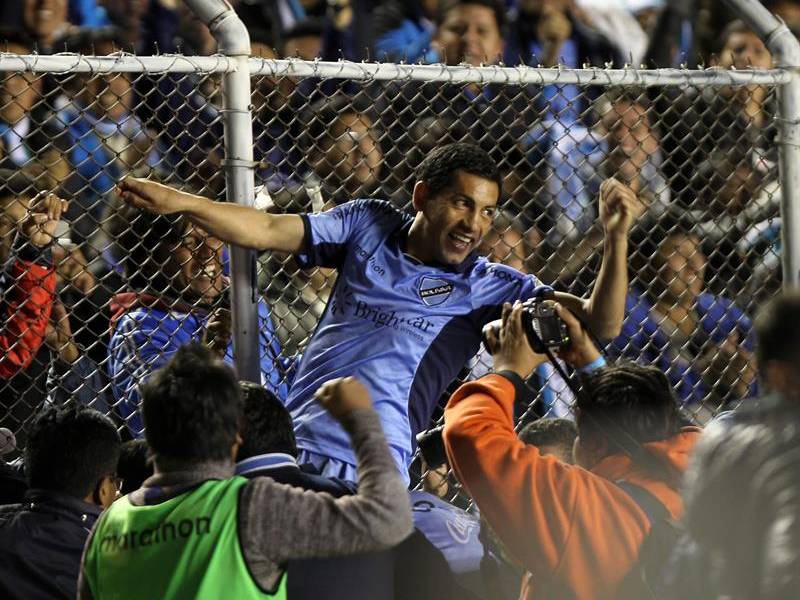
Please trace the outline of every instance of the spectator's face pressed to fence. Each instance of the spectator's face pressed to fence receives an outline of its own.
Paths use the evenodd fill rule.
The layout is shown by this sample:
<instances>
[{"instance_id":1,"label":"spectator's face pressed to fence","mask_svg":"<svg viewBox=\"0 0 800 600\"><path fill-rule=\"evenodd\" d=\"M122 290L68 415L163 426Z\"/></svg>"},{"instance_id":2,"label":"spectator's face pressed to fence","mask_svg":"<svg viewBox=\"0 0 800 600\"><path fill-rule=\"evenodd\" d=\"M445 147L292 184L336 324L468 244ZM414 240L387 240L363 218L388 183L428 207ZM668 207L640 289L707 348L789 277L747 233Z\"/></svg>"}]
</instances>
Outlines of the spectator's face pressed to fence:
<instances>
[{"instance_id":1,"label":"spectator's face pressed to fence","mask_svg":"<svg viewBox=\"0 0 800 600\"><path fill-rule=\"evenodd\" d=\"M721 65L726 68L733 67L737 69L754 68L761 68L766 69L772 67L772 56L762 40L755 34L751 32L742 32L736 31L729 36L721 53Z\"/></svg>"},{"instance_id":2,"label":"spectator's face pressed to fence","mask_svg":"<svg viewBox=\"0 0 800 600\"><path fill-rule=\"evenodd\" d=\"M15 73L9 72L2 75L2 83L0 87L0 120L8 124L14 124L20 121L29 113L40 96L42 84L42 78L32 73ZM25 46L9 42L7 51L16 54L29 54L31 49Z\"/></svg>"},{"instance_id":3,"label":"spectator's face pressed to fence","mask_svg":"<svg viewBox=\"0 0 800 600\"><path fill-rule=\"evenodd\" d=\"M222 263L223 243L196 227L188 226L178 245L172 249L171 259L172 263L172 278L173 286L187 300L209 303L218 297L225 287Z\"/></svg>"},{"instance_id":4,"label":"spectator's face pressed to fence","mask_svg":"<svg viewBox=\"0 0 800 600\"><path fill-rule=\"evenodd\" d=\"M408 251L417 258L425 262L433 261L448 265L460 265L472 250L476 248L491 226L496 210L499 197L499 189L496 182L462 171L457 171L452 184L429 198L423 191L425 184L420 181L414 191L414 207L421 212L421 228L422 234L413 244L410 238Z\"/></svg>"},{"instance_id":5,"label":"spectator's face pressed to fence","mask_svg":"<svg viewBox=\"0 0 800 600\"><path fill-rule=\"evenodd\" d=\"M83 93L83 102L100 118L104 117L113 120L117 120L130 111L132 103L132 86L127 74L121 73L113 73L108 75L92 77L88 82ZM100 42L95 49L98 55L109 55L118 50L111 42Z\"/></svg>"},{"instance_id":6,"label":"spectator's face pressed to fence","mask_svg":"<svg viewBox=\"0 0 800 600\"><path fill-rule=\"evenodd\" d=\"M645 107L639 104L623 101L614 103L603 118L603 125L608 134L609 155L608 159L609 175L618 176L627 184L638 181L641 171L651 156L658 151L658 142L653 133Z\"/></svg>"},{"instance_id":7,"label":"spectator's face pressed to fence","mask_svg":"<svg viewBox=\"0 0 800 600\"><path fill-rule=\"evenodd\" d=\"M504 44L493 9L477 4L462 4L454 7L447 12L436 34L436 40L442 54L442 60L449 65L456 65L464 61L474 66L496 62L502 55Z\"/></svg>"},{"instance_id":8,"label":"spectator's face pressed to fence","mask_svg":"<svg viewBox=\"0 0 800 600\"><path fill-rule=\"evenodd\" d=\"M502 231L490 230L483 239L481 248L492 262L497 262L506 265L525 273L525 247L523 235L511 227L509 227Z\"/></svg>"},{"instance_id":9,"label":"spectator's face pressed to fence","mask_svg":"<svg viewBox=\"0 0 800 600\"><path fill-rule=\"evenodd\" d=\"M727 173L717 194L718 212L736 215L743 210L756 194L760 182L758 174L749 163L739 163Z\"/></svg>"},{"instance_id":10,"label":"spectator's face pressed to fence","mask_svg":"<svg viewBox=\"0 0 800 600\"><path fill-rule=\"evenodd\" d=\"M655 258L659 278L662 283L662 288L670 298L676 301L697 298L703 290L706 265L707 260L700 247L700 241L696 236L677 234L667 238L659 247L658 253Z\"/></svg>"},{"instance_id":11,"label":"spectator's face pressed to fence","mask_svg":"<svg viewBox=\"0 0 800 600\"><path fill-rule=\"evenodd\" d=\"M364 114L349 112L341 114L331 126L327 142L320 153L316 153L314 170L323 178L331 177L342 184L349 194L354 194L375 182L377 179L383 156L374 134L372 120Z\"/></svg>"}]
</instances>

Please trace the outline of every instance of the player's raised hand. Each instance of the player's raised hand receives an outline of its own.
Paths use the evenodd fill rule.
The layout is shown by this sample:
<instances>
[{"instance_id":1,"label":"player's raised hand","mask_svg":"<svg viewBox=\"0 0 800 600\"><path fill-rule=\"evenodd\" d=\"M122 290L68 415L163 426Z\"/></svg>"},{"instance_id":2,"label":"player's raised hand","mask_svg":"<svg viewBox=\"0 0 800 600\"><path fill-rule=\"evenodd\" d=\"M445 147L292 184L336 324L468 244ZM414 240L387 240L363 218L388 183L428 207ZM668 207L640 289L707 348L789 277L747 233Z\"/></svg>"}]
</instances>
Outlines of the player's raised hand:
<instances>
[{"instance_id":1,"label":"player's raised hand","mask_svg":"<svg viewBox=\"0 0 800 600\"><path fill-rule=\"evenodd\" d=\"M170 187L154 181L127 176L117 184L117 190L120 197L124 202L137 208L164 215L183 211L186 194Z\"/></svg>"},{"instance_id":2,"label":"player's raised hand","mask_svg":"<svg viewBox=\"0 0 800 600\"><path fill-rule=\"evenodd\" d=\"M322 385L315 394L316 400L322 404L338 421L345 417L354 410L367 409L372 407L372 402L368 391L364 385L352 376L330 380Z\"/></svg>"},{"instance_id":3,"label":"player's raised hand","mask_svg":"<svg viewBox=\"0 0 800 600\"><path fill-rule=\"evenodd\" d=\"M603 181L600 187L600 219L607 236L613 235L626 236L633 224L645 210L645 206L632 189L616 179L610 178Z\"/></svg>"}]
</instances>

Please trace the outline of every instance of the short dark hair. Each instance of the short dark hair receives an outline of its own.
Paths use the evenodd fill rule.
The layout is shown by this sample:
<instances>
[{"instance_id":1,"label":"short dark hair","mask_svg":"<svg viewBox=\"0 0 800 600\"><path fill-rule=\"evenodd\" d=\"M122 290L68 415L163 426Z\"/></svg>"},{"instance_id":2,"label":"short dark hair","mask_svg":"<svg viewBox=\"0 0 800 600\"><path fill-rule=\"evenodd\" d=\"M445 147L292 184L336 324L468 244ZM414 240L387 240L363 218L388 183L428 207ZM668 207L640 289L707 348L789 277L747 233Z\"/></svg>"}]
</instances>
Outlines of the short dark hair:
<instances>
[{"instance_id":1,"label":"short dark hair","mask_svg":"<svg viewBox=\"0 0 800 600\"><path fill-rule=\"evenodd\" d=\"M724 48L732 35L739 33L752 33L756 35L754 31L742 20L737 19L727 24L723 29L719 38L717 51L721 52Z\"/></svg>"},{"instance_id":2,"label":"short dark hair","mask_svg":"<svg viewBox=\"0 0 800 600\"><path fill-rule=\"evenodd\" d=\"M157 370L141 388L142 406L146 440L156 459L166 459L193 462L230 459L230 452L239 428L241 413L241 399L237 381L232 369L224 363L209 349L197 342L181 347L163 368Z\"/></svg>"},{"instance_id":3,"label":"short dark hair","mask_svg":"<svg viewBox=\"0 0 800 600\"><path fill-rule=\"evenodd\" d=\"M30 487L59 492L82 499L92 492L102 477L115 474L120 450L120 436L113 422L109 418L98 411L73 402L62 405L46 405L34 418L30 427L25 453L25 467Z\"/></svg>"},{"instance_id":4,"label":"short dark hair","mask_svg":"<svg viewBox=\"0 0 800 600\"><path fill-rule=\"evenodd\" d=\"M577 429L574 422L568 419L556 418L540 418L525 425L519 434L520 440L529 445L537 447L550 446L554 446L564 450L565 454L569 456L575 439L577 435Z\"/></svg>"},{"instance_id":5,"label":"short dark hair","mask_svg":"<svg viewBox=\"0 0 800 600\"><path fill-rule=\"evenodd\" d=\"M130 206L121 209L120 232L117 238L121 261L127 275L129 285L136 291L150 290L156 293L165 293L172 289L171 277L163 272L163 267L169 255L169 248L177 245L181 240L187 225L185 218L179 214L159 215Z\"/></svg>"},{"instance_id":6,"label":"short dark hair","mask_svg":"<svg viewBox=\"0 0 800 600\"><path fill-rule=\"evenodd\" d=\"M583 440L605 440L618 450L629 455L635 455L644 443L671 438L679 431L682 422L678 404L668 378L661 370L655 367L627 363L600 369L585 379L582 393L577 396L577 431Z\"/></svg>"},{"instance_id":7,"label":"short dark hair","mask_svg":"<svg viewBox=\"0 0 800 600\"><path fill-rule=\"evenodd\" d=\"M127 494L140 488L145 480L153 474L153 466L149 456L149 450L146 441L142 439L125 441L122 445L117 467L117 474L123 481L121 489L121 494Z\"/></svg>"},{"instance_id":8,"label":"short dark hair","mask_svg":"<svg viewBox=\"0 0 800 600\"><path fill-rule=\"evenodd\" d=\"M456 172L461 171L495 182L502 191L502 180L497 164L486 151L471 143L457 142L436 148L426 156L417 170L416 179L427 184L431 195L435 195L452 185Z\"/></svg>"},{"instance_id":9,"label":"short dark hair","mask_svg":"<svg viewBox=\"0 0 800 600\"><path fill-rule=\"evenodd\" d=\"M329 132L331 127L343 114L360 114L371 120L374 126L378 121L377 116L374 111L374 107L367 99L360 95L352 97L344 94L336 94L328 98L323 99L313 104L302 116L304 123L304 131L301 137L301 146L309 151L323 147L333 139Z\"/></svg>"},{"instance_id":10,"label":"short dark hair","mask_svg":"<svg viewBox=\"0 0 800 600\"><path fill-rule=\"evenodd\" d=\"M506 37L506 12L503 3L497 0L442 0L439 4L436 21L438 26L443 23L449 11L459 6L468 5L477 5L489 8L493 11L496 23L501 36Z\"/></svg>"},{"instance_id":11,"label":"short dark hair","mask_svg":"<svg viewBox=\"0 0 800 600\"><path fill-rule=\"evenodd\" d=\"M237 462L261 454L279 452L297 456L297 449L291 416L288 411L273 393L262 386L251 382L241 381L239 384L243 399L243 417L241 435L243 442L238 451Z\"/></svg>"},{"instance_id":12,"label":"short dark hair","mask_svg":"<svg viewBox=\"0 0 800 600\"><path fill-rule=\"evenodd\" d=\"M755 332L758 343L756 350L758 364L763 367L768 361L778 361L796 364L800 357L800 300L800 291L795 290L781 294L767 302L760 310L755 320Z\"/></svg>"},{"instance_id":13,"label":"short dark hair","mask_svg":"<svg viewBox=\"0 0 800 600\"><path fill-rule=\"evenodd\" d=\"M659 267L655 260L662 245L670 238L679 236L684 237L697 237L701 245L703 241L698 234L698 223L685 208L678 207L672 207L656 219L644 218L631 230L629 247L631 278L656 293L661 292L652 284L658 280Z\"/></svg>"}]
</instances>

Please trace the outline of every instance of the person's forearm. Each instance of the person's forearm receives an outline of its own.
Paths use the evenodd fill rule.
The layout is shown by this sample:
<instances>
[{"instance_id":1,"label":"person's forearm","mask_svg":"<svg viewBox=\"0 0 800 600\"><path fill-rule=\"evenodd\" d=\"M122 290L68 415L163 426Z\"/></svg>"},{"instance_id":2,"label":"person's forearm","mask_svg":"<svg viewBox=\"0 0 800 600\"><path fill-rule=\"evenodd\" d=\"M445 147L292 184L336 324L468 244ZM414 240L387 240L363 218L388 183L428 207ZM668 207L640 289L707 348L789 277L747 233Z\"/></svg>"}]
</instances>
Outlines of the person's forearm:
<instances>
[{"instance_id":1,"label":"person's forearm","mask_svg":"<svg viewBox=\"0 0 800 600\"><path fill-rule=\"evenodd\" d=\"M270 228L272 216L268 214L250 207L233 204L212 201L203 197L187 194L183 194L180 201L181 212L194 223L213 236L225 242L249 248L265 250L267 241L263 233Z\"/></svg>"},{"instance_id":2,"label":"person's forearm","mask_svg":"<svg viewBox=\"0 0 800 600\"><path fill-rule=\"evenodd\" d=\"M250 483L241 496L242 528L245 532L244 551L249 560L261 556L279 564L291 559L333 556L380 550L397 544L412 531L409 495L392 459L376 412L356 411L345 418L345 428L350 434L359 465L359 490L357 495L335 499L328 494L309 492L275 484L269 480L257 479Z\"/></svg>"},{"instance_id":3,"label":"person's forearm","mask_svg":"<svg viewBox=\"0 0 800 600\"><path fill-rule=\"evenodd\" d=\"M302 250L305 238L305 230L302 218L298 215L273 215L248 206L218 202L190 194L173 191L180 196L175 197L180 212L208 233L227 243L259 250L273 250L295 254Z\"/></svg>"},{"instance_id":4,"label":"person's forearm","mask_svg":"<svg viewBox=\"0 0 800 600\"><path fill-rule=\"evenodd\" d=\"M626 296L628 289L627 257L628 241L624 235L606 236L603 243L603 258L599 274L586 308L587 324L595 335L604 339L612 339L619 335L624 317Z\"/></svg>"}]
</instances>

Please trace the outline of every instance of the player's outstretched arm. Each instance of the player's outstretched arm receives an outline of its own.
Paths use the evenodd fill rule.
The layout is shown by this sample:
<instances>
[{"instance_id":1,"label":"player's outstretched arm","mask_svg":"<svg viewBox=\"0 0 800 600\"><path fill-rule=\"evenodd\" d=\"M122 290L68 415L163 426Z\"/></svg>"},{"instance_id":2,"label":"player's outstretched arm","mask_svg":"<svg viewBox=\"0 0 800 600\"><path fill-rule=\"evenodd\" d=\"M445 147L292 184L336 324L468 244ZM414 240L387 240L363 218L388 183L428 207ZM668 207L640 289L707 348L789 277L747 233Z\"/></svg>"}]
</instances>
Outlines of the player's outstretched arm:
<instances>
[{"instance_id":1,"label":"player's outstretched arm","mask_svg":"<svg viewBox=\"0 0 800 600\"><path fill-rule=\"evenodd\" d=\"M609 340L619 335L624 317L626 295L628 290L627 253L629 232L634 222L644 212L644 206L633 190L616 179L610 178L603 182L600 191L600 220L604 229L603 252L603 261L591 295L588 299L580 299L570 294L556 293L556 299L581 318L596 335L603 339Z\"/></svg>"},{"instance_id":2,"label":"player's outstretched arm","mask_svg":"<svg viewBox=\"0 0 800 600\"><path fill-rule=\"evenodd\" d=\"M215 202L203 197L181 191L156 182L140 178L126 177L117 185L123 202L157 214L168 214L181 213L198 226L210 234L225 242L248 248L296 253L302 249L304 234L302 218L298 215L272 215L253 208L234 204Z\"/></svg>"}]
</instances>

